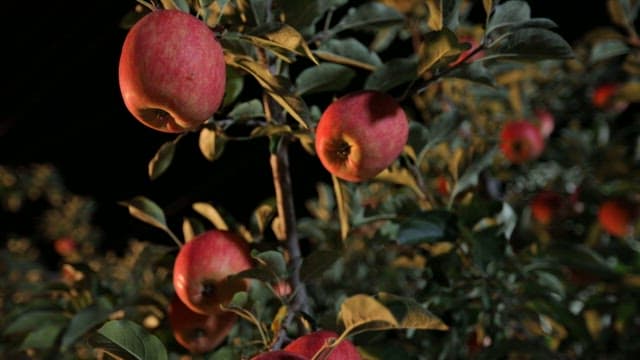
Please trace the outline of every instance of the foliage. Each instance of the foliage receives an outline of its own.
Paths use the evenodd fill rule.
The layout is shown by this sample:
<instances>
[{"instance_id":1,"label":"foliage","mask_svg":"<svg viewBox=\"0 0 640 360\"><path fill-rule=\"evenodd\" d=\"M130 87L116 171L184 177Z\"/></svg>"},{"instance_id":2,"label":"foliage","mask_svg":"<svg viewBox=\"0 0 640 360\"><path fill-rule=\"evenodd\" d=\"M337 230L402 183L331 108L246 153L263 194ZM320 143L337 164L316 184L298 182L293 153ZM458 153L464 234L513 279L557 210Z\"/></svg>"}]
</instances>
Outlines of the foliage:
<instances>
[{"instance_id":1,"label":"foliage","mask_svg":"<svg viewBox=\"0 0 640 360\"><path fill-rule=\"evenodd\" d=\"M533 18L527 1L365 1L167 0L159 6L193 12L215 30L224 47L229 81L223 107L197 131L182 134L162 145L148 165L152 180L170 170L176 144L186 136L199 136L200 156L216 162L229 142L268 138L270 159L281 162L293 143L313 155L314 128L321 112L334 97L363 88L388 92L400 99L411 119L410 138L401 157L373 180L361 183L317 182L317 196L306 200L309 217L281 211L279 194L255 206L252 222L244 224L205 201L194 203L179 232L169 227L164 210L143 194L121 203L134 217L164 231L168 238L133 241L120 254L99 250L105 241L91 223L91 202L66 193L54 170L43 165L26 170L0 168L0 197L6 214L25 214L29 202L44 201L43 224L25 233L7 234L0 265L6 275L1 284L2 356L64 359L109 356L120 358L177 358L188 353L174 341L166 316L173 291L170 274L178 244L209 228L236 230L249 242L259 266L240 275L255 280L248 292L238 293L227 310L242 315L224 345L198 359L248 358L316 328L333 329L352 340L366 359L515 358L626 358L639 352L640 245L637 221L634 233L621 239L603 232L597 221L597 205L609 197L623 197L634 203L640 202L640 119L632 111L640 93L640 42L634 26L640 2L608 0L611 27L594 29L575 44L565 42L551 19ZM540 159L519 165L509 163L497 149L501 125L516 118L535 122L538 108L552 112L556 123ZM542 189L563 193L566 207L547 225L532 220L529 200ZM71 252L58 255L62 265L53 271L43 266L38 249L66 235L82 246ZM122 21L127 27L156 5L141 1ZM611 97L593 101L602 84L616 84ZM293 284L293 292L283 295L274 290L283 281ZM274 166L276 188L289 169Z\"/></svg>"}]
</instances>

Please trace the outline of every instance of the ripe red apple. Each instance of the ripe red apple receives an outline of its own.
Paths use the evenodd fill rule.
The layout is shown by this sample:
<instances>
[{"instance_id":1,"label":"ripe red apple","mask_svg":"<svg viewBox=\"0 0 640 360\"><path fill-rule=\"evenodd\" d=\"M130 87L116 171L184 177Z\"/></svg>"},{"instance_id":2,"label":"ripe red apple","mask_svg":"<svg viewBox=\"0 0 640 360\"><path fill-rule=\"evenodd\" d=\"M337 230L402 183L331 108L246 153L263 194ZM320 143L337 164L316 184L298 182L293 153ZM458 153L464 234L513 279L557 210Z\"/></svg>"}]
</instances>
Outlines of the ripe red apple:
<instances>
[{"instance_id":1,"label":"ripe red apple","mask_svg":"<svg viewBox=\"0 0 640 360\"><path fill-rule=\"evenodd\" d=\"M283 350L302 355L310 359L330 341L337 339L339 335L333 331L323 330L319 330L299 337L287 345ZM332 350L326 360L360 360L361 357L355 346L349 340L345 339Z\"/></svg>"},{"instance_id":2,"label":"ripe red apple","mask_svg":"<svg viewBox=\"0 0 640 360\"><path fill-rule=\"evenodd\" d=\"M163 132L176 133L193 129L211 117L218 109L222 103L226 80L226 74L223 50L211 29L202 21L190 14L182 11L158 9L142 17L127 33L121 52L119 64L119 86L126 107L137 120L152 128Z\"/></svg>"},{"instance_id":3,"label":"ripe red apple","mask_svg":"<svg viewBox=\"0 0 640 360\"><path fill-rule=\"evenodd\" d=\"M611 235L619 237L624 237L634 233L634 222L637 218L638 214L637 208L625 200L619 199L606 199L600 206L597 214L599 223L603 230Z\"/></svg>"},{"instance_id":4,"label":"ripe red apple","mask_svg":"<svg viewBox=\"0 0 640 360\"><path fill-rule=\"evenodd\" d=\"M54 248L57 253L61 256L66 257L71 255L77 251L77 243L73 238L69 237L62 237L54 240Z\"/></svg>"},{"instance_id":5,"label":"ripe red apple","mask_svg":"<svg viewBox=\"0 0 640 360\"><path fill-rule=\"evenodd\" d=\"M550 111L543 109L536 109L534 112L537 120L538 126L542 135L544 139L548 138L553 131L555 127L555 119L553 115Z\"/></svg>"},{"instance_id":6,"label":"ripe red apple","mask_svg":"<svg viewBox=\"0 0 640 360\"><path fill-rule=\"evenodd\" d=\"M556 192L547 190L537 193L532 199L530 205L533 218L541 224L546 225L550 224L559 213L559 211L562 206L562 196Z\"/></svg>"},{"instance_id":7,"label":"ripe red apple","mask_svg":"<svg viewBox=\"0 0 640 360\"><path fill-rule=\"evenodd\" d=\"M252 266L248 246L240 236L228 231L210 230L195 237L182 246L174 262L173 275L173 283L176 293L185 304L194 311L203 314L215 314L220 312L220 304L227 304L236 292L247 290L249 283L247 279L229 278L229 276L248 269Z\"/></svg>"},{"instance_id":8,"label":"ripe red apple","mask_svg":"<svg viewBox=\"0 0 640 360\"><path fill-rule=\"evenodd\" d=\"M545 145L544 140L539 128L530 122L525 120L514 120L506 123L503 128L500 135L500 148L505 157L513 163L518 164L523 163L538 158L544 150Z\"/></svg>"},{"instance_id":9,"label":"ripe red apple","mask_svg":"<svg viewBox=\"0 0 640 360\"><path fill-rule=\"evenodd\" d=\"M364 90L348 94L332 102L325 110L320 119L316 129L315 138L315 149L322 164L329 172L344 180L354 182L364 181L372 178L392 164L395 159L401 154L408 138L408 120L404 111L398 102L388 94L381 92L369 90Z\"/></svg>"},{"instance_id":10,"label":"ripe red apple","mask_svg":"<svg viewBox=\"0 0 640 360\"><path fill-rule=\"evenodd\" d=\"M310 360L310 358L286 351L280 350L275 350L277 351L272 351L259 354L251 358L250 360Z\"/></svg>"},{"instance_id":11,"label":"ripe red apple","mask_svg":"<svg viewBox=\"0 0 640 360\"><path fill-rule=\"evenodd\" d=\"M168 313L168 319L174 336L177 342L191 352L196 354L208 352L212 350L222 343L233 327L237 320L237 316L231 312L222 312L206 315L194 312L189 308L176 296L172 300L169 306Z\"/></svg>"}]
</instances>

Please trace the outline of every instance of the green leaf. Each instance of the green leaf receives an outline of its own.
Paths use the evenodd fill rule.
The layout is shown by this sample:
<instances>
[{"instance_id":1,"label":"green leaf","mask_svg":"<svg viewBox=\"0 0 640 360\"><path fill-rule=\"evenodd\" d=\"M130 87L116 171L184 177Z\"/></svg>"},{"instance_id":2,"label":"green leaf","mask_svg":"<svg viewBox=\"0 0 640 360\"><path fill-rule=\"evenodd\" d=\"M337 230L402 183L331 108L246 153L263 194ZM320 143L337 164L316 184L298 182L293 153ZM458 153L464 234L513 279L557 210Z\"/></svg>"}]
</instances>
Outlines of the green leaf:
<instances>
[{"instance_id":1,"label":"green leaf","mask_svg":"<svg viewBox=\"0 0 640 360\"><path fill-rule=\"evenodd\" d=\"M61 311L37 310L39 311L31 311L23 313L13 321L7 325L3 332L3 336L14 335L34 331L35 329L40 327L44 324L59 324L57 323L64 324L69 320Z\"/></svg>"},{"instance_id":2,"label":"green leaf","mask_svg":"<svg viewBox=\"0 0 640 360\"><path fill-rule=\"evenodd\" d=\"M294 54L306 56L317 64L317 60L308 46L306 41L300 33L292 26L282 23L278 23L272 22L251 30L251 31L241 35L257 46L273 50L277 52L281 49L289 51Z\"/></svg>"},{"instance_id":3,"label":"green leaf","mask_svg":"<svg viewBox=\"0 0 640 360\"><path fill-rule=\"evenodd\" d=\"M494 11L486 27L486 34L488 35L493 31L499 28L507 27L530 19L531 15L531 9L527 2L522 0L511 0L495 6Z\"/></svg>"},{"instance_id":4,"label":"green leaf","mask_svg":"<svg viewBox=\"0 0 640 360\"><path fill-rule=\"evenodd\" d=\"M267 6L267 0L249 0L252 15L254 20L257 25L261 25L268 21Z\"/></svg>"},{"instance_id":5,"label":"green leaf","mask_svg":"<svg viewBox=\"0 0 640 360\"><path fill-rule=\"evenodd\" d=\"M287 134L291 134L292 130L290 126L285 124L279 125L270 123L265 125L257 127L252 130L250 134L251 137L258 137L269 136L267 137L282 135Z\"/></svg>"},{"instance_id":6,"label":"green leaf","mask_svg":"<svg viewBox=\"0 0 640 360\"><path fill-rule=\"evenodd\" d=\"M432 30L439 31L445 27L449 29L454 30L459 26L459 12L460 0L428 0L426 1L429 12L427 23Z\"/></svg>"},{"instance_id":7,"label":"green leaf","mask_svg":"<svg viewBox=\"0 0 640 360\"><path fill-rule=\"evenodd\" d=\"M355 71L343 65L331 63L320 63L319 65L306 68L298 76L296 80L297 95L302 95L322 92L335 91L339 91L348 86L348 85L355 76Z\"/></svg>"},{"instance_id":8,"label":"green leaf","mask_svg":"<svg viewBox=\"0 0 640 360\"><path fill-rule=\"evenodd\" d=\"M556 33L546 29L540 28L524 28L515 31L496 43L491 45L489 49L491 54L496 54L495 57L505 57L518 60L522 59L527 60L552 59L566 59L575 57L573 50L566 40Z\"/></svg>"},{"instance_id":9,"label":"green leaf","mask_svg":"<svg viewBox=\"0 0 640 360\"><path fill-rule=\"evenodd\" d=\"M300 271L301 280L306 281L320 277L324 272L331 268L340 257L340 253L332 250L316 250L304 258Z\"/></svg>"},{"instance_id":10,"label":"green leaf","mask_svg":"<svg viewBox=\"0 0 640 360\"><path fill-rule=\"evenodd\" d=\"M417 72L420 76L434 68L450 62L454 60L464 51L469 49L469 44L462 43L458 43L458 39L455 33L446 28L440 31L433 31L426 34L420 49L420 59Z\"/></svg>"},{"instance_id":11,"label":"green leaf","mask_svg":"<svg viewBox=\"0 0 640 360\"><path fill-rule=\"evenodd\" d=\"M421 124L419 125L410 125L410 131L412 126L413 126L415 133L417 127L423 127L418 131L421 133L420 137L425 135L426 131L426 143L418 145L416 136L414 136L412 145L417 153L417 164L421 164L429 150L432 149L441 143L450 139L458 128L464 119L456 110L453 111L444 112L436 116L429 128Z\"/></svg>"},{"instance_id":12,"label":"green leaf","mask_svg":"<svg viewBox=\"0 0 640 360\"><path fill-rule=\"evenodd\" d=\"M283 0L279 2L280 7L285 15L285 22L290 25L301 31L306 30L317 22L329 10L343 5L347 3L347 0L307 0L303 1L297 0Z\"/></svg>"},{"instance_id":13,"label":"green leaf","mask_svg":"<svg viewBox=\"0 0 640 360\"><path fill-rule=\"evenodd\" d=\"M629 53L629 48L627 44L623 41L618 39L608 39L599 41L591 48L589 59L589 63L594 64L598 62Z\"/></svg>"},{"instance_id":14,"label":"green leaf","mask_svg":"<svg viewBox=\"0 0 640 360\"><path fill-rule=\"evenodd\" d=\"M501 236L499 227L493 227L471 233L471 239L472 249L471 253L475 264L484 271L488 271L489 264L504 259L507 245L507 239L503 236Z\"/></svg>"},{"instance_id":15,"label":"green leaf","mask_svg":"<svg viewBox=\"0 0 640 360\"><path fill-rule=\"evenodd\" d=\"M298 96L293 93L291 84L288 79L280 76L276 76L272 74L265 68L250 57L229 54L225 54L225 60L229 65L237 67L247 72L255 78L265 90L267 94L271 97L287 111L303 128L310 128L310 117L309 110L305 102Z\"/></svg>"},{"instance_id":16,"label":"green leaf","mask_svg":"<svg viewBox=\"0 0 640 360\"><path fill-rule=\"evenodd\" d=\"M162 144L154 156L151 160L148 165L148 174L151 180L154 180L164 173L168 168L173 160L175 151L176 145L174 141L169 141Z\"/></svg>"},{"instance_id":17,"label":"green leaf","mask_svg":"<svg viewBox=\"0 0 640 360\"><path fill-rule=\"evenodd\" d=\"M106 323L97 331L97 335L92 338L91 343L94 348L99 349L115 357L127 360L142 360L147 359L164 360L168 359L167 351L161 341L138 324L129 320L113 320Z\"/></svg>"},{"instance_id":18,"label":"green leaf","mask_svg":"<svg viewBox=\"0 0 640 360\"><path fill-rule=\"evenodd\" d=\"M253 99L245 102L239 103L229 112L228 116L237 121L245 121L250 119L261 118L265 117L263 105L261 101L257 99Z\"/></svg>"},{"instance_id":19,"label":"green leaf","mask_svg":"<svg viewBox=\"0 0 640 360\"><path fill-rule=\"evenodd\" d=\"M479 159L474 162L466 169L462 175L456 182L451 192L450 198L450 202L452 202L458 194L465 190L477 185L479 180L479 174L493 163L494 158L499 148L495 147L488 151Z\"/></svg>"},{"instance_id":20,"label":"green leaf","mask_svg":"<svg viewBox=\"0 0 640 360\"><path fill-rule=\"evenodd\" d=\"M164 212L155 202L143 196L137 196L126 202L120 202L120 204L128 208L130 215L146 223L166 231L168 229Z\"/></svg>"},{"instance_id":21,"label":"green leaf","mask_svg":"<svg viewBox=\"0 0 640 360\"><path fill-rule=\"evenodd\" d=\"M214 161L220 157L224 151L224 147L226 143L224 137L218 135L215 130L204 127L200 130L198 142L199 148L204 157L209 161Z\"/></svg>"},{"instance_id":22,"label":"green leaf","mask_svg":"<svg viewBox=\"0 0 640 360\"><path fill-rule=\"evenodd\" d=\"M197 202L192 204L192 208L198 213L210 221L216 228L216 229L225 231L229 230L229 226L220 213L214 206L208 203L204 202Z\"/></svg>"},{"instance_id":23,"label":"green leaf","mask_svg":"<svg viewBox=\"0 0 640 360\"><path fill-rule=\"evenodd\" d=\"M189 4L184 0L161 0L162 5L164 9L177 9L188 13L190 10Z\"/></svg>"},{"instance_id":24,"label":"green leaf","mask_svg":"<svg viewBox=\"0 0 640 360\"><path fill-rule=\"evenodd\" d=\"M336 33L347 30L363 30L375 32L380 28L403 23L405 20L404 16L396 10L380 2L368 2L355 8L351 8L348 12L331 31L335 34Z\"/></svg>"},{"instance_id":25,"label":"green leaf","mask_svg":"<svg viewBox=\"0 0 640 360\"><path fill-rule=\"evenodd\" d=\"M492 87L496 87L496 83L495 78L482 62L478 61L473 62L460 64L456 66L456 68L445 75L445 77L462 79L485 85Z\"/></svg>"},{"instance_id":26,"label":"green leaf","mask_svg":"<svg viewBox=\"0 0 640 360\"><path fill-rule=\"evenodd\" d=\"M256 259L264 266L271 270L276 275L279 277L283 277L286 276L286 262L282 253L272 250L262 252L252 256Z\"/></svg>"},{"instance_id":27,"label":"green leaf","mask_svg":"<svg viewBox=\"0 0 640 360\"><path fill-rule=\"evenodd\" d=\"M371 71L372 71L383 64L376 52L370 50L358 40L352 37L343 39L330 39L322 43L318 49L314 53L321 59L340 64L362 68Z\"/></svg>"},{"instance_id":28,"label":"green leaf","mask_svg":"<svg viewBox=\"0 0 640 360\"><path fill-rule=\"evenodd\" d=\"M417 78L418 57L414 55L409 57L392 59L383 65L379 67L366 78L364 88L368 90L376 90L386 92L400 85L411 82Z\"/></svg>"},{"instance_id":29,"label":"green leaf","mask_svg":"<svg viewBox=\"0 0 640 360\"><path fill-rule=\"evenodd\" d=\"M422 243L433 243L441 241L448 241L453 240L457 237L456 214L447 211L439 210L420 211L399 223L399 228L396 241L403 245L414 245Z\"/></svg>"},{"instance_id":30,"label":"green leaf","mask_svg":"<svg viewBox=\"0 0 640 360\"><path fill-rule=\"evenodd\" d=\"M95 303L83 309L72 318L62 338L61 345L61 350L64 351L81 337L95 327L105 322L113 311L113 306L104 296L96 299Z\"/></svg>"},{"instance_id":31,"label":"green leaf","mask_svg":"<svg viewBox=\"0 0 640 360\"><path fill-rule=\"evenodd\" d=\"M244 85L244 77L240 73L228 65L226 68L226 77L225 92L223 100L223 106L227 106L235 101L241 93L243 89Z\"/></svg>"},{"instance_id":32,"label":"green leaf","mask_svg":"<svg viewBox=\"0 0 640 360\"><path fill-rule=\"evenodd\" d=\"M64 328L65 324L53 322L54 323L42 323L38 328L27 334L20 345L19 350L35 349L51 349L55 344L58 337Z\"/></svg>"},{"instance_id":33,"label":"green leaf","mask_svg":"<svg viewBox=\"0 0 640 360\"><path fill-rule=\"evenodd\" d=\"M538 284L548 291L550 291L556 294L561 298L566 298L566 292L564 284L555 274L545 271L536 271L535 273Z\"/></svg>"}]
</instances>

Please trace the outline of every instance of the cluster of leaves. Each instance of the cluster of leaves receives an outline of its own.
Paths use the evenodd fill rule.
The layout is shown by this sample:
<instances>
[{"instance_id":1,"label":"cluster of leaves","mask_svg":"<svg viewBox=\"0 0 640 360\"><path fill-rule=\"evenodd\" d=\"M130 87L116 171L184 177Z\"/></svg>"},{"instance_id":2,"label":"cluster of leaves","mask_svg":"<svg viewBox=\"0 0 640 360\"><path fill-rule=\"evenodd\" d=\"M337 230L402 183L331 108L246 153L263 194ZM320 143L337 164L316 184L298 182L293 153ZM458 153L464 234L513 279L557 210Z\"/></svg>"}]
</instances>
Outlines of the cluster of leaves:
<instances>
[{"instance_id":1,"label":"cluster of leaves","mask_svg":"<svg viewBox=\"0 0 640 360\"><path fill-rule=\"evenodd\" d=\"M222 110L198 131L201 154L214 162L229 141L247 141L266 136L274 153L283 138L300 142L303 149L313 155L313 129L322 109L337 95L364 88L396 94L411 118L410 139L401 157L390 168L366 183L317 183L317 196L305 202L310 215L295 220L304 256L299 273L308 290L308 308L300 327L334 329L351 338L369 359L502 358L518 356L579 358L598 354L623 357L638 352L640 245L634 236L619 240L601 231L596 220L597 205L610 195L638 199L640 120L629 111L639 99L640 45L633 25L640 5L636 1L608 0L613 27L592 31L572 47L554 31L555 24L547 18L532 18L529 4L523 1L359 1L206 1L166 0L161 6L193 12L219 32L228 66L228 85ZM134 242L124 256L88 253L65 264L61 274L25 280L10 277L3 294L24 294L2 302L4 353L24 352L34 357L50 354L56 358L92 358L94 348L126 358L154 353L158 359L185 353L173 340L165 315L172 289L169 276L175 248ZM288 281L295 269L289 261L275 198L256 205L251 223L244 224L206 202L195 203L184 219L181 239L186 240L208 228L232 229L242 234L253 247L258 267L242 275L258 280L248 293L238 293L230 309L242 317L224 345L203 357L213 359L246 357L277 342L281 327L296 294L278 295L274 288L282 281ZM498 151L499 131L503 123L520 117L535 121L535 109L548 109L557 121L540 159L522 165L509 164ZM549 226L531 220L529 198L544 188L573 194L567 213ZM142 195L124 203L133 216L165 231L174 241L181 240L168 226L162 208ZM170 170L176 145L188 132L162 145L148 166L152 180ZM592 93L605 82L620 85L606 106L594 105ZM6 249L6 258L19 259L17 247ZM4 260L13 274L19 272L17 262ZM472 14L485 14L482 24L471 22ZM9 287L26 283L29 288L19 292ZM134 11L124 20L133 21L142 14ZM12 203L10 194L3 191L1 200ZM293 337L303 329L285 329Z\"/></svg>"}]
</instances>

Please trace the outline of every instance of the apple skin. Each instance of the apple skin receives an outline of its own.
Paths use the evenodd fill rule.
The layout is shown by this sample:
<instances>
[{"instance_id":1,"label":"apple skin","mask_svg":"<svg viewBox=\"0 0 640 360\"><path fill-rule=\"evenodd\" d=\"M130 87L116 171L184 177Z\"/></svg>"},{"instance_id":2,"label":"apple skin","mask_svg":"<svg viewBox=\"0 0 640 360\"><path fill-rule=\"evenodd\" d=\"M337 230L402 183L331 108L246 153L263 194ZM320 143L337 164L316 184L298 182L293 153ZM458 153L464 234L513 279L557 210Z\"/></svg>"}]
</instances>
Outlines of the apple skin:
<instances>
[{"instance_id":1,"label":"apple skin","mask_svg":"<svg viewBox=\"0 0 640 360\"><path fill-rule=\"evenodd\" d=\"M310 360L310 358L286 351L280 350L275 350L277 351L272 351L259 354L251 358L250 360Z\"/></svg>"},{"instance_id":2,"label":"apple skin","mask_svg":"<svg viewBox=\"0 0 640 360\"><path fill-rule=\"evenodd\" d=\"M537 193L532 199L530 205L533 218L539 223L543 225L549 225L559 214L560 209L562 206L562 196L556 192L548 190Z\"/></svg>"},{"instance_id":3,"label":"apple skin","mask_svg":"<svg viewBox=\"0 0 640 360\"><path fill-rule=\"evenodd\" d=\"M226 73L223 51L212 30L202 21L190 14L179 10L158 9L144 16L130 29L125 38L119 61L119 84L122 96L127 109L136 119L145 125L161 132L178 133L196 128L213 115L221 105L225 91Z\"/></svg>"},{"instance_id":4,"label":"apple skin","mask_svg":"<svg viewBox=\"0 0 640 360\"><path fill-rule=\"evenodd\" d=\"M330 340L338 339L339 335L333 331L323 330L319 330L314 332L307 334L297 338L286 346L285 346L284 350L304 356L310 359ZM326 359L327 360L360 360L361 356L354 345L349 340L345 339L338 346L334 348Z\"/></svg>"},{"instance_id":5,"label":"apple skin","mask_svg":"<svg viewBox=\"0 0 640 360\"><path fill-rule=\"evenodd\" d=\"M229 231L209 230L193 238L181 247L175 260L173 270L173 283L176 294L193 311L204 314L215 314L221 311L220 304L227 305L236 292L246 290L249 285L249 279L229 278L229 276L253 267L246 242L238 235Z\"/></svg>"},{"instance_id":6,"label":"apple skin","mask_svg":"<svg viewBox=\"0 0 640 360\"><path fill-rule=\"evenodd\" d=\"M525 120L514 120L506 123L503 128L500 134L500 148L505 157L511 162L515 164L521 164L538 158L542 153L545 147L544 139L539 128L530 122Z\"/></svg>"},{"instance_id":7,"label":"apple skin","mask_svg":"<svg viewBox=\"0 0 640 360\"><path fill-rule=\"evenodd\" d=\"M206 315L194 312L183 303L178 296L174 296L168 308L168 319L175 339L181 345L192 353L197 354L205 353L211 351L223 342L237 321L237 316L231 312L221 312L211 315Z\"/></svg>"},{"instance_id":8,"label":"apple skin","mask_svg":"<svg viewBox=\"0 0 640 360\"><path fill-rule=\"evenodd\" d=\"M555 118L551 112L547 110L543 109L537 109L534 111L538 124L538 126L542 135L545 139L549 137L553 131L555 127Z\"/></svg>"},{"instance_id":9,"label":"apple skin","mask_svg":"<svg viewBox=\"0 0 640 360\"><path fill-rule=\"evenodd\" d=\"M74 239L70 237L62 237L54 240L54 249L59 255L63 257L67 257L77 252L78 245Z\"/></svg>"},{"instance_id":10,"label":"apple skin","mask_svg":"<svg viewBox=\"0 0 640 360\"><path fill-rule=\"evenodd\" d=\"M611 235L618 237L625 237L634 233L633 223L636 219L638 215L637 208L628 202L622 199L607 199L600 204L597 215L599 223L603 230Z\"/></svg>"},{"instance_id":11,"label":"apple skin","mask_svg":"<svg viewBox=\"0 0 640 360\"><path fill-rule=\"evenodd\" d=\"M328 171L337 177L350 182L359 182L371 179L393 163L402 152L407 141L409 129L408 120L404 111L398 102L388 94L378 91L364 90L348 94L332 102L324 111L317 125L315 135L315 149L322 164Z\"/></svg>"}]
</instances>

